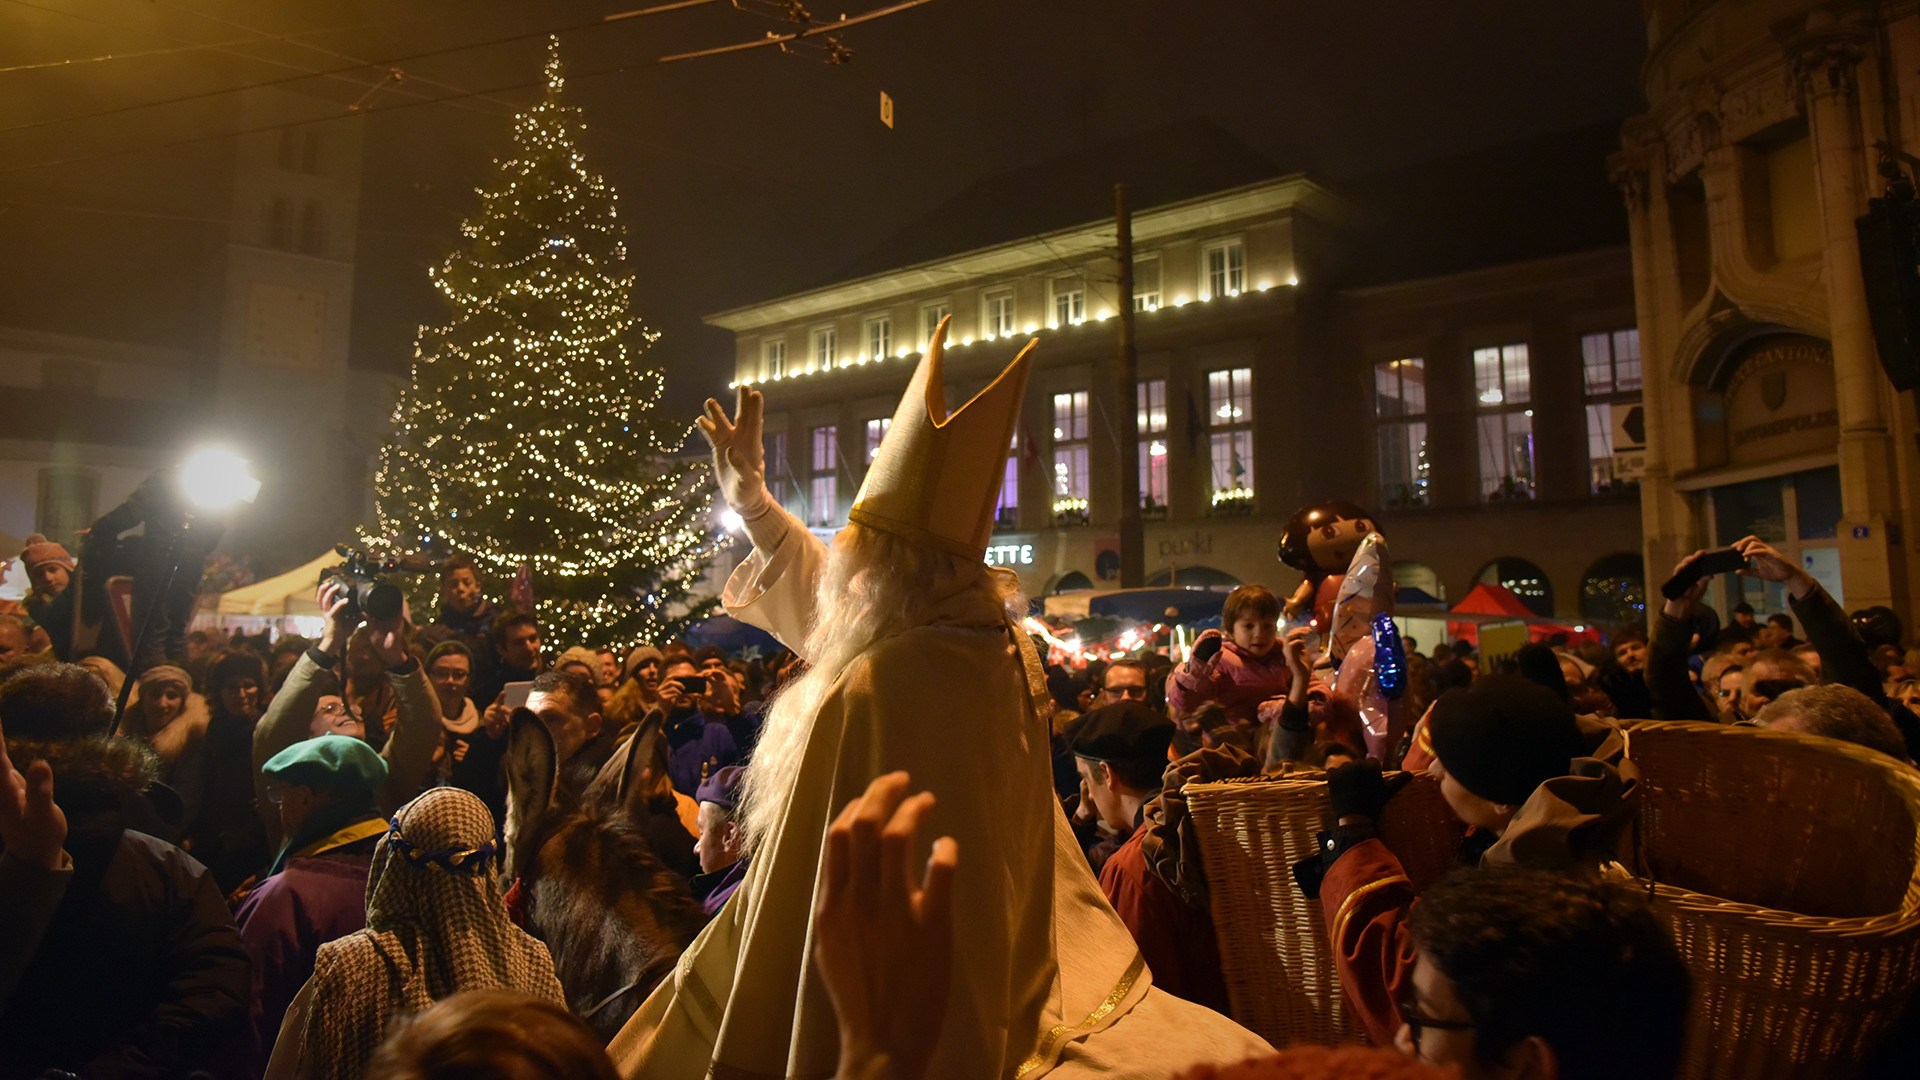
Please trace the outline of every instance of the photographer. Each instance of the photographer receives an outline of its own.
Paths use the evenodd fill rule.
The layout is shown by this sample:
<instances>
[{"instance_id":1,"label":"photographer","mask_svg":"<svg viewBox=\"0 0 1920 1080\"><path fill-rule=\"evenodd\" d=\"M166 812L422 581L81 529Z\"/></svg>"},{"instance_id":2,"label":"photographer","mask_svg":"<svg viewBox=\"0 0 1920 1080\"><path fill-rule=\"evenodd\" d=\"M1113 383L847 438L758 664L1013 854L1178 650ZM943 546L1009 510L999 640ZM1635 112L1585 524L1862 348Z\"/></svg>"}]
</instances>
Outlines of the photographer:
<instances>
[{"instance_id":1,"label":"photographer","mask_svg":"<svg viewBox=\"0 0 1920 1080\"><path fill-rule=\"evenodd\" d=\"M704 780L727 766L741 764L741 755L727 722L740 712L730 680L722 677L701 675L690 658L677 658L669 662L658 691L666 716L666 729L669 745L669 772L677 791L692 797Z\"/></svg>"},{"instance_id":2,"label":"photographer","mask_svg":"<svg viewBox=\"0 0 1920 1080\"><path fill-rule=\"evenodd\" d=\"M346 707L337 673L345 644L361 622L350 591L335 579L322 583L316 600L328 619L320 643L298 659L253 734L253 751L256 806L276 850L283 841L277 812L268 798L262 768L269 759L295 743L321 734L334 733L366 739L366 725ZM443 729L436 694L421 663L404 648L407 615L404 605L400 614L391 620L368 622L365 637L368 648L382 666L396 701L394 723L380 754L389 767L378 801L383 813L391 814L410 799L428 782Z\"/></svg>"},{"instance_id":3,"label":"photographer","mask_svg":"<svg viewBox=\"0 0 1920 1080\"><path fill-rule=\"evenodd\" d=\"M1904 706L1888 699L1866 644L1854 632L1844 611L1812 576L1756 537L1748 536L1732 545L1749 563L1739 574L1784 584L1792 610L1819 656L1825 681L1859 690L1887 713L1901 733L1911 758L1920 752L1920 720ZM1648 683L1663 719L1709 719L1708 711L1686 681L1685 654L1687 626L1709 582L1703 580L1662 608L1647 666ZM1766 702L1813 681L1810 669L1787 653L1770 650L1760 653L1747 665L1739 705L1742 717L1751 718ZM1697 552L1676 567L1676 574L1705 552ZM1740 718L1721 715L1722 722Z\"/></svg>"}]
</instances>

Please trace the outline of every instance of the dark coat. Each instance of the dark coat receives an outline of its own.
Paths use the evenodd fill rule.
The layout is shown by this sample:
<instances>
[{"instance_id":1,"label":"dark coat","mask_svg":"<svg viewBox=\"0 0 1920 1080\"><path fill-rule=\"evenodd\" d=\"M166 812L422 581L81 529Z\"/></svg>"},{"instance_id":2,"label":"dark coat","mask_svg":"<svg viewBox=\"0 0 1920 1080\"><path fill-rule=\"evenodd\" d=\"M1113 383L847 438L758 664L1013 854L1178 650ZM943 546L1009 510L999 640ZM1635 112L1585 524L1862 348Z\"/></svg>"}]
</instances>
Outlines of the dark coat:
<instances>
[{"instance_id":1,"label":"dark coat","mask_svg":"<svg viewBox=\"0 0 1920 1080\"><path fill-rule=\"evenodd\" d=\"M130 810L137 812L156 765L150 753L130 740L97 738L62 744L8 744L18 763L44 756L54 767L56 798L69 819L68 849L75 875L16 992L0 1014L0 1078L36 1076L50 1068L98 1078L173 1076L233 1059L245 1042L250 976L247 954L212 875L185 851L129 827Z\"/></svg>"}]
</instances>

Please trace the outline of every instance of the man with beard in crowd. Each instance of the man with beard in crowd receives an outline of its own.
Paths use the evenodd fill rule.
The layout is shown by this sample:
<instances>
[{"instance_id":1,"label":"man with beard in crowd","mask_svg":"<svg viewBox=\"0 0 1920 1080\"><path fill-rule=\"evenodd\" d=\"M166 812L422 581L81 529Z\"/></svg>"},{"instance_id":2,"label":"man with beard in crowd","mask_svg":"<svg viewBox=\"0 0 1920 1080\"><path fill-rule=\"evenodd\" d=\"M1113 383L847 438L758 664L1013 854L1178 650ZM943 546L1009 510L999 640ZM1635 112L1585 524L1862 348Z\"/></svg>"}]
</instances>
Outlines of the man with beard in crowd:
<instances>
[{"instance_id":1,"label":"man with beard in crowd","mask_svg":"<svg viewBox=\"0 0 1920 1080\"><path fill-rule=\"evenodd\" d=\"M992 573L983 562L1005 459L1027 379L1026 352L963 409L949 416L942 390L943 322L924 355L832 551L773 501L764 483L760 395L743 387L733 422L711 401L701 425L713 446L721 491L745 523L755 551L730 580L724 599L732 614L770 630L809 661L811 669L776 698L747 778L744 814L752 860L740 890L609 1048L625 1074L831 1076L839 1055L837 1020L807 951L828 824L876 776L904 768L936 795L928 831L953 838L966 857L954 879L954 907L968 913L956 944L948 1007L928 1075L942 1078L1087 1073L1158 1077L1203 1060L1234 1060L1261 1049L1261 1040L1223 1017L1156 990L1134 944L1086 867L1052 791L1043 673L1028 639L1011 621L1012 575Z\"/></svg>"}]
</instances>

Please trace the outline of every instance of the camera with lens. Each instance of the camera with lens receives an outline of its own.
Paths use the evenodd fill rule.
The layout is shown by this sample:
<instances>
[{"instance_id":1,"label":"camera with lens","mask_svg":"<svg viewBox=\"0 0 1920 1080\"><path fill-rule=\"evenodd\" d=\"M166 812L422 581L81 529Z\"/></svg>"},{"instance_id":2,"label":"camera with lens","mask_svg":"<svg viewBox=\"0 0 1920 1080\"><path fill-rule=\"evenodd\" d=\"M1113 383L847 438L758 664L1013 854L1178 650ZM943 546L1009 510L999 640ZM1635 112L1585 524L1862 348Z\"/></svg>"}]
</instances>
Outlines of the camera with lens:
<instances>
[{"instance_id":1,"label":"camera with lens","mask_svg":"<svg viewBox=\"0 0 1920 1080\"><path fill-rule=\"evenodd\" d=\"M319 583L323 585L329 581L339 582L347 597L346 616L351 620L391 621L403 612L404 594L400 586L380 576L403 569L397 561L379 558L366 551L339 545L334 550L347 561L323 572Z\"/></svg>"}]
</instances>

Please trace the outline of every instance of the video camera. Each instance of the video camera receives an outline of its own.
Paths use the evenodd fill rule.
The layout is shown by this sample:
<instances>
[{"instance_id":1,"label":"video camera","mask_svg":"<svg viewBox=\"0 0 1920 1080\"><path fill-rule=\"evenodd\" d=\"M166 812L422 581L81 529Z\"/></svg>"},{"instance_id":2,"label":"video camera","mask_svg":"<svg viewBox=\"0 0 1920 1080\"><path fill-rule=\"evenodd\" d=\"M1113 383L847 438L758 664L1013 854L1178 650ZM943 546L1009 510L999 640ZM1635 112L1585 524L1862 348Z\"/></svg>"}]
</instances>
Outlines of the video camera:
<instances>
[{"instance_id":1,"label":"video camera","mask_svg":"<svg viewBox=\"0 0 1920 1080\"><path fill-rule=\"evenodd\" d=\"M329 581L340 582L349 599L345 614L355 623L363 619L375 621L391 621L403 612L404 594L400 586L378 576L411 568L396 560L377 558L367 551L336 545L335 550L347 562L323 571L319 582L323 585Z\"/></svg>"}]
</instances>

